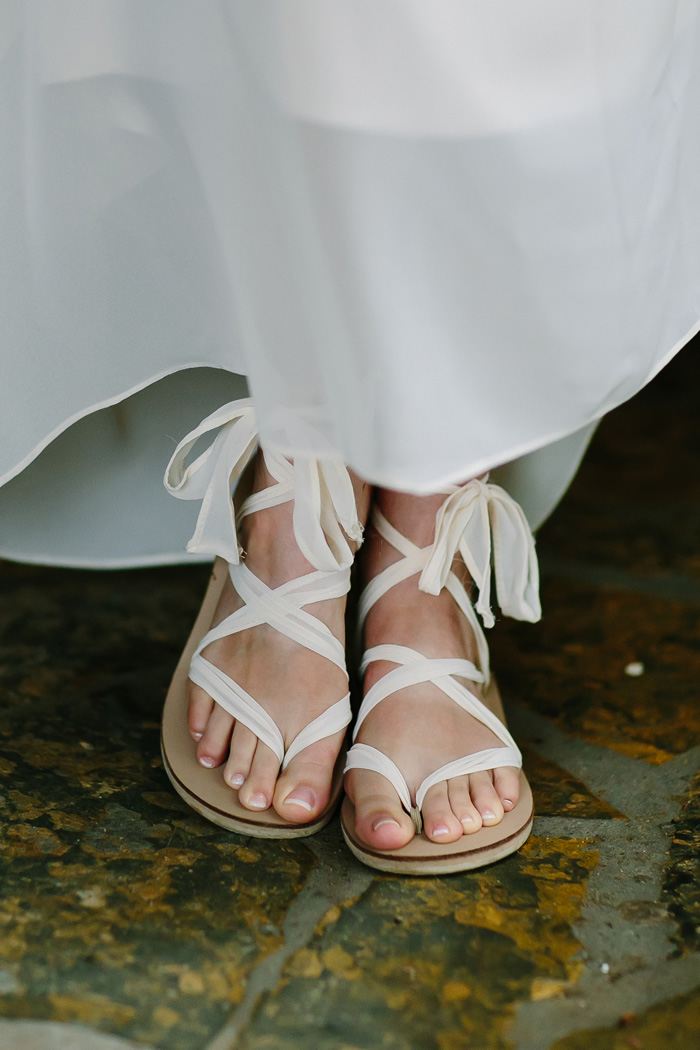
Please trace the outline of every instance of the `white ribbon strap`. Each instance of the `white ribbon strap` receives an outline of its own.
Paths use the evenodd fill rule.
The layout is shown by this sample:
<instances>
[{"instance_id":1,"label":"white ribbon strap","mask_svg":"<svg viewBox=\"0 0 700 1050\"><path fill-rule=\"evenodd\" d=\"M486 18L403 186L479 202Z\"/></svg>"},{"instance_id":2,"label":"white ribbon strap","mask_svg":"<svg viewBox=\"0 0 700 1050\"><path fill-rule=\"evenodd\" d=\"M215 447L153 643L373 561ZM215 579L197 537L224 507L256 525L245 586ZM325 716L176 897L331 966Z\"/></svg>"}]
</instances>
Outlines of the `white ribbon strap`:
<instances>
[{"instance_id":1,"label":"white ribbon strap","mask_svg":"<svg viewBox=\"0 0 700 1050\"><path fill-rule=\"evenodd\" d=\"M164 479L165 488L178 499L201 500L202 504L194 533L187 545L189 552L219 555L231 564L238 564L241 557L230 489L245 467L257 446L258 434L253 406L250 399L243 399L223 406L208 416L179 443L167 467ZM213 441L190 465L186 464L187 455L199 439L214 431L218 431Z\"/></svg>"},{"instance_id":2,"label":"white ribbon strap","mask_svg":"<svg viewBox=\"0 0 700 1050\"><path fill-rule=\"evenodd\" d=\"M370 745L359 743L355 743L348 752L344 772L354 769L362 769L378 773L387 779L392 785L396 791L403 807L411 816L417 833L420 834L422 827L422 819L419 807L413 805L407 783L400 770L391 759L382 752Z\"/></svg>"},{"instance_id":3,"label":"white ribbon strap","mask_svg":"<svg viewBox=\"0 0 700 1050\"><path fill-rule=\"evenodd\" d=\"M375 603L394 586L424 570L432 551L432 546L420 548L394 528L376 506L373 511L372 524L381 537L404 556L391 564L370 581L361 594L358 605L358 633L360 637L367 615ZM444 585L455 601L473 630L477 646L478 666L484 676L484 682L487 686L490 681L488 645L482 627L463 584L452 570L450 561Z\"/></svg>"},{"instance_id":4,"label":"white ribbon strap","mask_svg":"<svg viewBox=\"0 0 700 1050\"><path fill-rule=\"evenodd\" d=\"M420 811L427 793L430 788L436 784L456 777L507 766L521 768L522 762L521 753L517 747L506 746L485 749L444 765L424 779L416 793L416 808Z\"/></svg>"},{"instance_id":5,"label":"white ribbon strap","mask_svg":"<svg viewBox=\"0 0 700 1050\"><path fill-rule=\"evenodd\" d=\"M235 590L245 603L208 632L199 644L192 658L189 674L190 679L202 688L226 711L245 725L276 754L283 770L295 755L309 745L345 729L352 719L349 693L305 726L286 749L281 732L268 712L241 686L203 655L203 651L214 641L265 623L307 648L329 660L346 673L343 646L326 624L309 614L303 606L346 594L350 586L350 570L328 573L316 571L288 582L276 588L271 588L250 571L244 563L228 567Z\"/></svg>"},{"instance_id":6,"label":"white ribbon strap","mask_svg":"<svg viewBox=\"0 0 700 1050\"><path fill-rule=\"evenodd\" d=\"M331 573L316 571L294 579L275 588L270 587L242 563L228 568L230 577L235 591L245 603L208 632L195 650L195 655L200 654L212 642L263 624L267 624L297 643L327 659L345 673L346 665L343 645L326 624L306 611L303 606L345 595L350 587L350 570Z\"/></svg>"},{"instance_id":7,"label":"white ribbon strap","mask_svg":"<svg viewBox=\"0 0 700 1050\"><path fill-rule=\"evenodd\" d=\"M469 660L428 658L408 647L385 644L369 649L362 659L362 673L373 661L384 660L398 665L380 678L366 694L358 713L353 740L365 718L383 699L418 682L431 682L461 707L492 731L505 746L488 748L445 764L424 779L417 790L414 804L405 778L393 761L377 749L362 743L354 743L348 753L345 769L365 769L382 774L395 788L405 810L409 813L418 834L422 829L421 809L428 790L437 783L459 776L503 766L522 767L522 756L513 738L504 724L477 696L463 685L457 677L483 684L484 676Z\"/></svg>"},{"instance_id":8,"label":"white ribbon strap","mask_svg":"<svg viewBox=\"0 0 700 1050\"><path fill-rule=\"evenodd\" d=\"M304 556L318 569L329 571L347 568L353 564L354 555L343 533L343 528L350 539L361 545L363 537L363 528L358 518L354 491L348 469L340 458L327 457L320 459L294 457L295 482L294 531L297 543Z\"/></svg>"},{"instance_id":9,"label":"white ribbon strap","mask_svg":"<svg viewBox=\"0 0 700 1050\"><path fill-rule=\"evenodd\" d=\"M476 608L487 628L495 623L490 603L492 561L494 567L498 602L504 614L532 622L540 620L539 575L534 538L522 508L499 486L476 478L462 486L453 486L437 514L435 538L430 555L419 582L420 590L437 595L446 584L453 560L458 550L479 591Z\"/></svg>"},{"instance_id":10,"label":"white ribbon strap","mask_svg":"<svg viewBox=\"0 0 700 1050\"><path fill-rule=\"evenodd\" d=\"M341 459L332 457L317 459L297 456L293 463L276 453L264 451L266 467L278 483L248 497L235 517L230 492L258 445L258 430L252 400L244 399L226 405L212 413L179 443L167 467L164 482L170 494L182 499L201 499L202 504L194 534L187 545L187 551L221 556L230 564L239 564L241 552L235 528L242 518L256 511L294 499L293 525L296 541L301 551L316 569L331 571L350 567L354 556L346 538L361 544L364 531L358 518L353 487L348 471ZM214 431L218 431L208 448L187 466L186 457L199 439Z\"/></svg>"}]
</instances>

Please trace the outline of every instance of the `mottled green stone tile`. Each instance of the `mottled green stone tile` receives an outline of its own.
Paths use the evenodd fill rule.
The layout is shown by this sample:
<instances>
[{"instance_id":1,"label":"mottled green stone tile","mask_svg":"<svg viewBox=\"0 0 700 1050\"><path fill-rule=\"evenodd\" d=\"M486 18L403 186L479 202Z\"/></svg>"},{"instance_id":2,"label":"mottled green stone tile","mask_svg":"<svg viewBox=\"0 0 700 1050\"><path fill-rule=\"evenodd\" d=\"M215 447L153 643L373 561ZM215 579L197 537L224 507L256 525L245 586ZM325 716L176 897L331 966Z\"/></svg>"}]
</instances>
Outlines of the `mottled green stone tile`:
<instances>
[{"instance_id":1,"label":"mottled green stone tile","mask_svg":"<svg viewBox=\"0 0 700 1050\"><path fill-rule=\"evenodd\" d=\"M70 571L0 562L0 695L3 713L10 715L19 708L37 708L43 704L71 704L74 699L91 696L98 705L105 694L118 699L127 709L158 714L173 663L177 659L197 611L209 572L206 566L115 572Z\"/></svg>"},{"instance_id":2,"label":"mottled green stone tile","mask_svg":"<svg viewBox=\"0 0 700 1050\"><path fill-rule=\"evenodd\" d=\"M669 855L664 870L662 898L678 925L678 931L674 939L679 953L700 952L700 775L695 780L689 795L683 806L681 814L673 823Z\"/></svg>"},{"instance_id":3,"label":"mottled green stone tile","mask_svg":"<svg viewBox=\"0 0 700 1050\"><path fill-rule=\"evenodd\" d=\"M576 957L580 947L572 931L584 898L587 878L597 862L597 854L584 841L532 839L519 854L482 871L439 879L377 878L361 899L331 910L307 946L290 957L277 988L266 997L236 1050L291 1050L306 1045L322 1050L395 1048L399 1050L452 1050L478 1046L480 1050L508 1047L506 1032L517 1002L556 995L578 978L581 964Z\"/></svg>"},{"instance_id":4,"label":"mottled green stone tile","mask_svg":"<svg viewBox=\"0 0 700 1050\"><path fill-rule=\"evenodd\" d=\"M638 1016L626 1015L616 1027L586 1030L556 1041L549 1050L690 1050L700 1045L700 988L688 994L676 997L651 1007Z\"/></svg>"},{"instance_id":5,"label":"mottled green stone tile","mask_svg":"<svg viewBox=\"0 0 700 1050\"><path fill-rule=\"evenodd\" d=\"M249 971L283 943L281 924L315 861L304 844L255 841L224 832L193 813L170 788L160 760L158 716L168 678L199 596L202 574L181 570L132 574L64 573L60 586L53 572L44 596L41 570L17 570L17 601L2 609L9 633L5 636L2 704L10 691L11 719L4 719L0 740L0 1012L0 1016L74 1022L171 1050L199 1050L216 1032L242 997ZM52 703L52 689L65 690Z\"/></svg>"},{"instance_id":6,"label":"mottled green stone tile","mask_svg":"<svg viewBox=\"0 0 700 1050\"><path fill-rule=\"evenodd\" d=\"M697 684L700 679L700 606L603 589L567 580L546 579L542 589L544 615L541 622L533 625L502 619L491 632L493 665L505 696L551 719L564 732L658 765L692 747L700 737L700 706L697 702ZM625 673L625 666L637 662L644 663L645 673L635 678Z\"/></svg>"},{"instance_id":7,"label":"mottled green stone tile","mask_svg":"<svg viewBox=\"0 0 700 1050\"><path fill-rule=\"evenodd\" d=\"M564 816L578 818L613 819L625 819L623 815L612 806L592 793L583 782L572 776L558 765L544 758L525 746L523 750L523 767L533 792L535 812L537 816Z\"/></svg>"}]
</instances>

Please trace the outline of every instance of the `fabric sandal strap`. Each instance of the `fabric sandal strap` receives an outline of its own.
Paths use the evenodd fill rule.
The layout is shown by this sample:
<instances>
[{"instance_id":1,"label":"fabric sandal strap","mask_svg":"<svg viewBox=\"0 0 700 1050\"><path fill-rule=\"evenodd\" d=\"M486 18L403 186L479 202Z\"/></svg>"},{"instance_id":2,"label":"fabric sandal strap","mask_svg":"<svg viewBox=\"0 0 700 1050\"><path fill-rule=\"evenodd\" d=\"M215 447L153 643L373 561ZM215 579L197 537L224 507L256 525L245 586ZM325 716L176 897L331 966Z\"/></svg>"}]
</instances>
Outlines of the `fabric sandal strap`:
<instances>
[{"instance_id":1,"label":"fabric sandal strap","mask_svg":"<svg viewBox=\"0 0 700 1050\"><path fill-rule=\"evenodd\" d=\"M349 691L345 696L323 712L303 728L292 741L286 751L282 765L283 771L294 757L308 746L321 740L334 735L348 726L352 720L352 711Z\"/></svg>"},{"instance_id":2,"label":"fabric sandal strap","mask_svg":"<svg viewBox=\"0 0 700 1050\"><path fill-rule=\"evenodd\" d=\"M317 570L332 571L351 567L354 556L345 536L358 543L362 542L363 528L358 518L352 483L345 464L339 457L296 457L292 463L280 455L264 450L265 465L276 481L275 485L248 497L235 516L231 497L232 489L258 446L259 434L252 399L242 399L223 406L208 416L178 444L166 469L164 483L167 490L177 498L202 502L195 530L187 546L187 551L221 556L230 564L239 564L241 554L236 527L242 518L261 509L294 500L293 524L296 541L305 557ZM202 439L213 435L209 446L189 465L187 459L194 446Z\"/></svg>"},{"instance_id":3,"label":"fabric sandal strap","mask_svg":"<svg viewBox=\"0 0 700 1050\"><path fill-rule=\"evenodd\" d=\"M258 446L258 429L251 399L231 402L211 414L178 444L165 473L165 486L171 494L183 499L200 499L202 504L195 531L187 547L188 551L218 555L228 562L231 582L244 605L211 629L200 642L191 661L189 677L237 720L244 724L277 755L283 769L303 748L345 729L352 719L349 693L304 727L286 749L280 729L262 706L244 689L202 654L212 642L264 623L338 667L347 675L344 647L327 625L306 611L304 606L347 594L350 587L350 567L354 556L347 539L361 543L364 529L358 519L353 487L346 465L337 457L321 458L295 457L293 463L278 453L262 450L266 467L276 483L247 497L235 514L231 491ZM242 562L236 526L248 515L293 500L293 534L302 553L316 570L272 589ZM199 439L210 436L210 445L190 464L187 458Z\"/></svg>"},{"instance_id":4,"label":"fabric sandal strap","mask_svg":"<svg viewBox=\"0 0 700 1050\"><path fill-rule=\"evenodd\" d=\"M492 564L494 571L498 601L504 614L533 623L540 619L539 574L534 538L522 508L502 487L478 478L460 486L449 486L449 494L437 513L435 538L419 583L420 589L437 595L445 585L453 558L460 553L479 591L476 609L487 627L493 626L494 618L490 603Z\"/></svg>"},{"instance_id":5,"label":"fabric sandal strap","mask_svg":"<svg viewBox=\"0 0 700 1050\"><path fill-rule=\"evenodd\" d=\"M295 755L305 748L346 728L353 719L349 693L305 726L286 748L279 728L267 711L245 690L225 673L200 655L195 655L190 666L190 679L204 690L225 710L235 719L246 726L275 753L283 771Z\"/></svg>"},{"instance_id":6,"label":"fabric sandal strap","mask_svg":"<svg viewBox=\"0 0 700 1050\"><path fill-rule=\"evenodd\" d=\"M363 673L370 662L382 660L400 665L380 678L365 695L359 711L353 735L354 741L363 722L372 710L383 700L394 693L419 683L432 682L462 707L471 710L471 706L462 696L462 692L474 696L451 676L456 675L479 683L483 682L483 675L471 661L456 658L430 659L409 648L395 645L382 645L367 651L362 663ZM481 704L475 696L475 704Z\"/></svg>"},{"instance_id":7,"label":"fabric sandal strap","mask_svg":"<svg viewBox=\"0 0 700 1050\"><path fill-rule=\"evenodd\" d=\"M469 660L428 658L408 647L386 644L374 647L365 652L361 666L363 675L370 663L381 660L397 664L373 685L364 698L358 714L353 740L367 715L385 698L420 682L430 682L494 733L504 746L484 749L446 764L425 778L418 788L414 804L405 778L393 761L377 749L355 741L347 756L346 770L363 768L379 773L391 783L419 833L422 829L421 809L427 792L436 784L451 778L504 766L522 767L522 756L512 736L498 717L458 678L486 685L489 679L488 647L476 613L480 615L486 627L495 622L489 601L492 563L496 579L496 591L503 613L532 621L541 617L538 591L539 581L534 539L522 509L504 490L484 479L474 479L462 486L448 486L446 497L436 517L435 541L429 546L421 549L397 531L377 509L372 516L373 527L403 556L372 579L360 598L359 613L361 626L373 605L394 586L420 572L419 588L436 595L445 587L471 624L477 641L478 667ZM464 586L452 570L453 559L459 552L479 591L475 612Z\"/></svg>"},{"instance_id":8,"label":"fabric sandal strap","mask_svg":"<svg viewBox=\"0 0 700 1050\"><path fill-rule=\"evenodd\" d=\"M378 773L387 779L396 791L403 807L411 816L418 834L422 828L422 820L419 808L413 806L409 789L403 774L391 759L382 752L370 745L362 743L355 743L348 752L345 768L345 772L354 769L362 769Z\"/></svg>"},{"instance_id":9,"label":"fabric sandal strap","mask_svg":"<svg viewBox=\"0 0 700 1050\"><path fill-rule=\"evenodd\" d=\"M423 571L431 554L432 547L420 548L392 526L377 507L372 513L372 523L377 532L404 557L393 563L371 580L361 594L358 605L358 634L361 636L368 613L375 603L393 587L414 575ZM485 684L489 683L489 649L483 629L464 585L451 569L451 564L447 574L445 586L465 616L475 635L479 666L485 677Z\"/></svg>"},{"instance_id":10,"label":"fabric sandal strap","mask_svg":"<svg viewBox=\"0 0 700 1050\"><path fill-rule=\"evenodd\" d=\"M377 660L385 660L399 665L380 678L367 693L360 708L354 732L355 738L363 721L376 705L390 695L420 682L431 682L461 707L492 731L504 745L517 751L517 746L506 726L476 695L457 680L455 675L479 683L483 682L483 676L470 661L455 658L441 659L428 658L410 648L392 645L381 645L368 650L363 661L363 667Z\"/></svg>"},{"instance_id":11,"label":"fabric sandal strap","mask_svg":"<svg viewBox=\"0 0 700 1050\"><path fill-rule=\"evenodd\" d=\"M325 623L304 610L302 606L345 595L350 587L350 573L347 569L336 573L315 572L288 582L276 588L270 588L243 563L229 568L230 579L236 592L246 604L231 614L208 632L199 644L196 653L201 653L211 642L266 623L286 636L332 662L342 670L346 669L344 648Z\"/></svg>"},{"instance_id":12,"label":"fabric sandal strap","mask_svg":"<svg viewBox=\"0 0 700 1050\"><path fill-rule=\"evenodd\" d=\"M484 749L444 765L424 779L416 793L416 807L420 810L429 789L436 784L457 777L483 771L488 771L501 766L512 766L521 769L522 759L518 747L501 747Z\"/></svg>"}]
</instances>

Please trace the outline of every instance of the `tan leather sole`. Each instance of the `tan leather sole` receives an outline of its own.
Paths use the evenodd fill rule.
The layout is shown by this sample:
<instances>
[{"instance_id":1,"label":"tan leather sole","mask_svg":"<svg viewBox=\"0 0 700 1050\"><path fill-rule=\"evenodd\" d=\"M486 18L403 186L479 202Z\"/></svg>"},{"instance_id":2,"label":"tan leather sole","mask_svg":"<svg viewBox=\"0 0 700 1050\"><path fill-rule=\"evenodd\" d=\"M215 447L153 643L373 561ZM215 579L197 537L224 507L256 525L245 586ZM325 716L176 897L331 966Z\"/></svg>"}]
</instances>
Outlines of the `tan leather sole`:
<instances>
[{"instance_id":1,"label":"tan leather sole","mask_svg":"<svg viewBox=\"0 0 700 1050\"><path fill-rule=\"evenodd\" d=\"M272 808L259 813L247 809L238 802L238 793L223 780L223 765L214 769L205 769L196 759L196 745L187 727L187 684L190 661L198 643L210 628L218 601L228 574L227 563L219 557L214 564L211 578L199 614L176 669L164 705L161 727L161 751L165 770L175 790L185 802L201 815L219 826L238 833L259 838L295 838L311 835L326 825L333 814L341 795L346 748L342 749L335 766L329 805L313 822L296 824L284 820Z\"/></svg>"},{"instance_id":2,"label":"tan leather sole","mask_svg":"<svg viewBox=\"0 0 700 1050\"><path fill-rule=\"evenodd\" d=\"M470 870L493 863L518 850L525 842L531 833L533 821L533 802L531 790L525 775L520 771L520 797L514 809L506 813L499 824L481 829L452 843L439 844L431 841L423 833L415 836L407 845L395 850L377 850L362 841L355 832L355 809L349 798L345 797L341 810L341 826L346 843L355 857L367 865L383 872L411 875L438 875ZM503 707L494 679L483 698L486 705L505 723Z\"/></svg>"}]
</instances>

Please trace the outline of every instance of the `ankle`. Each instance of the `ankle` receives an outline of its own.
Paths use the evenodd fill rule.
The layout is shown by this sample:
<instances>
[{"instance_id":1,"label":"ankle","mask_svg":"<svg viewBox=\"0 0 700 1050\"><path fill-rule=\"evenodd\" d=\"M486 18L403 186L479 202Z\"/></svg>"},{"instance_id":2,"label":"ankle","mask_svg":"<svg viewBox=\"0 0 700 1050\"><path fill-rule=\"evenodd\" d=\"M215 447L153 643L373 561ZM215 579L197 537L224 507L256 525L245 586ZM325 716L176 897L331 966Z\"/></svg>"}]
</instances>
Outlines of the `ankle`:
<instances>
[{"instance_id":1,"label":"ankle","mask_svg":"<svg viewBox=\"0 0 700 1050\"><path fill-rule=\"evenodd\" d=\"M405 536L420 547L430 546L434 539L436 515L445 498L445 494L432 494L424 496L417 496L385 489L380 489L377 494L377 506L386 519Z\"/></svg>"},{"instance_id":2,"label":"ankle","mask_svg":"<svg viewBox=\"0 0 700 1050\"><path fill-rule=\"evenodd\" d=\"M261 568L265 568L275 578L266 580L270 583L280 583L297 576L308 574L313 571L313 567L299 550L294 534L292 504L285 504L261 510L247 516L241 521L239 529L240 542L244 552L244 559ZM281 575L285 579L276 579Z\"/></svg>"}]
</instances>

